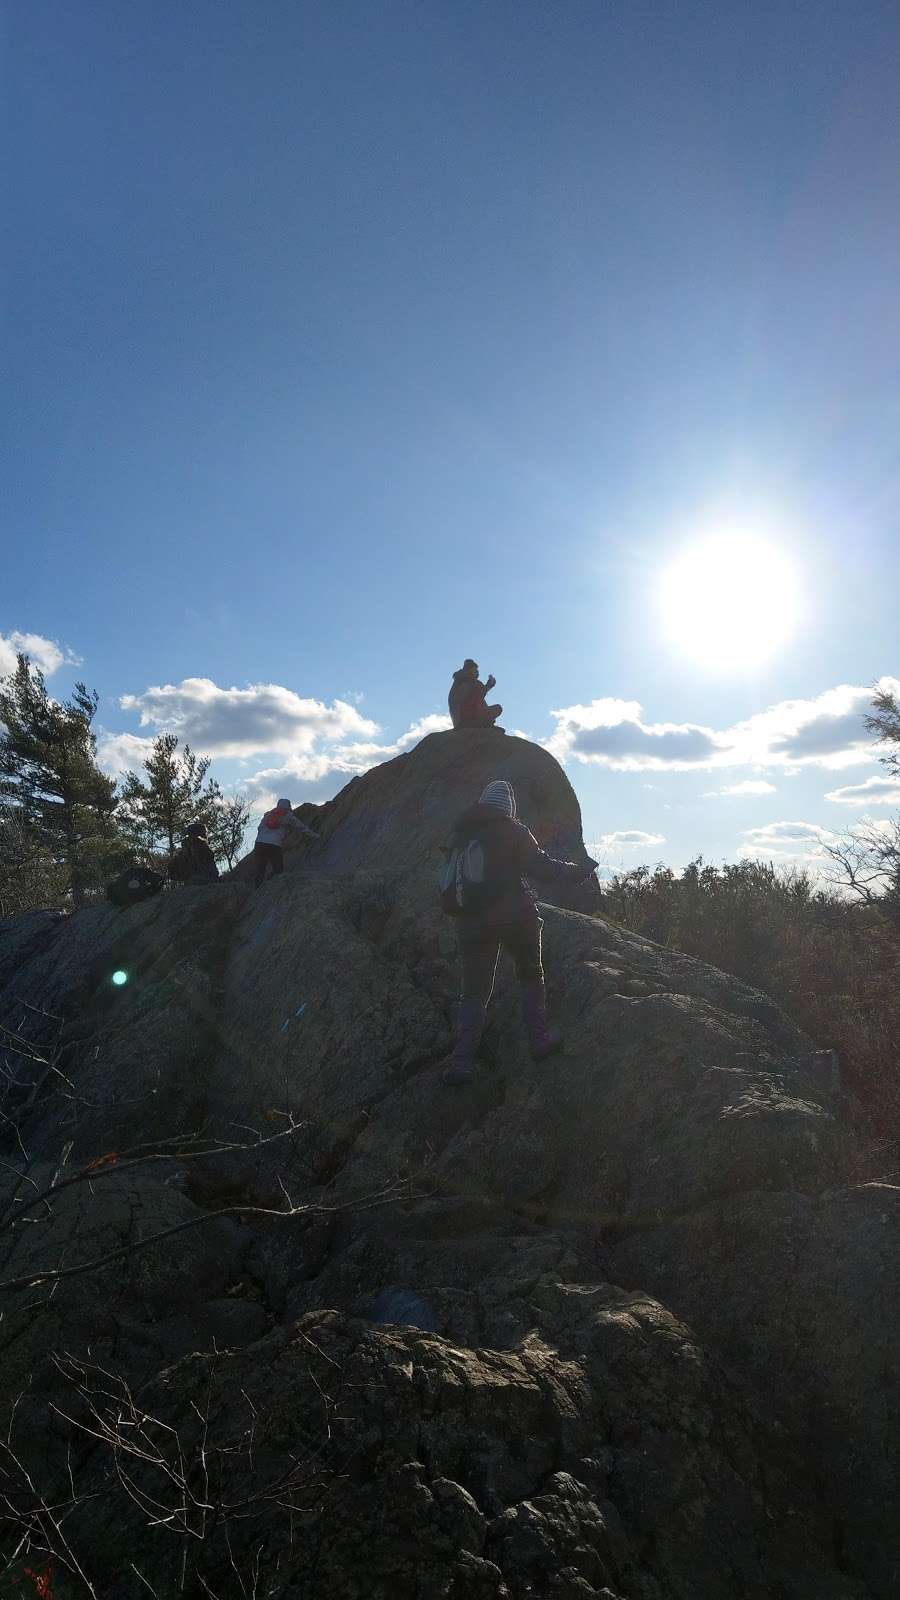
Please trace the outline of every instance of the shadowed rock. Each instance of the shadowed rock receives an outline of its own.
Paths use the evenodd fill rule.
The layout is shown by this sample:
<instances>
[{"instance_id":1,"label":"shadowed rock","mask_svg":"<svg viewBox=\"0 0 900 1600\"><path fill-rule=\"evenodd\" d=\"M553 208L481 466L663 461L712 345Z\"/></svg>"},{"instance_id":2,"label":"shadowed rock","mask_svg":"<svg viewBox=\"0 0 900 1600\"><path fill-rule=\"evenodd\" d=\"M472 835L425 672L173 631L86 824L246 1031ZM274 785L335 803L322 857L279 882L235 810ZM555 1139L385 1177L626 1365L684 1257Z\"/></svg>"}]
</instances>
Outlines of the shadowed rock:
<instances>
[{"instance_id":1,"label":"shadowed rock","mask_svg":"<svg viewBox=\"0 0 900 1600\"><path fill-rule=\"evenodd\" d=\"M51 1360L61 1348L82 1364L81 1405L96 1363L140 1389L140 1407L175 1430L189 1461L205 1415L209 1502L256 1508L189 1545L199 1592L229 1592L261 1550L266 1592L289 1599L573 1596L857 1600L896 1593L898 1563L890 1485L897 1471L897 1189L861 1183L855 1117L833 1068L766 997L724 974L569 906L543 908L550 1009L565 1027L565 1052L535 1066L521 1037L512 983L501 978L474 1087L452 1095L439 1082L456 992L453 927L437 909L435 879L453 819L494 776L515 784L521 814L552 853L583 860L579 804L558 763L529 742L490 732L440 734L354 782L310 819L322 838L289 850L286 873L254 893L240 871L217 887L176 891L125 912L93 907L68 920L38 915L2 926L0 1020L20 1042L5 1053L16 1082L2 1154L8 1205L80 1162L196 1128L234 1143L293 1124L290 1138L205 1159L167 1160L79 1187L0 1235L4 1279L75 1261L224 1208L235 1212L58 1286L47 1306L11 1293L0 1328L7 1402L32 1372L29 1460L55 1483L65 1464L66 1426L43 1426L41 1406L76 1380ZM107 1492L68 1523L102 1595L146 1594L144 1580L122 1574L123 1551L160 1594L174 1592L185 1544ZM104 1485L109 1456L96 1440L80 1459L86 1485ZM152 1499L164 1469L142 1458L135 1485Z\"/></svg>"}]
</instances>

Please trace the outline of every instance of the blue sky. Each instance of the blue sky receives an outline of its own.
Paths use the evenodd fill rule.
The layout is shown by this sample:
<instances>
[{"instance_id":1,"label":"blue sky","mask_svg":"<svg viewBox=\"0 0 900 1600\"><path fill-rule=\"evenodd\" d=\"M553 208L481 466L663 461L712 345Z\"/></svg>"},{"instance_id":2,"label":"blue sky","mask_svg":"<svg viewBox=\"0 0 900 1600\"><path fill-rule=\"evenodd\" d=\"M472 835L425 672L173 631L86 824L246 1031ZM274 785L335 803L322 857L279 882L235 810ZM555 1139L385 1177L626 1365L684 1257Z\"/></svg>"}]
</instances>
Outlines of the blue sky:
<instances>
[{"instance_id":1,"label":"blue sky","mask_svg":"<svg viewBox=\"0 0 900 1600\"><path fill-rule=\"evenodd\" d=\"M101 694L102 748L111 763L140 758L140 740L170 725L215 756L219 776L258 795L322 798L445 709L450 670L470 653L497 676L505 726L552 743L582 798L586 832L614 862L815 851L818 830L885 813L891 796L875 789L827 800L882 774L858 722L870 684L897 671L896 584L900 416L899 14L894 3L591 3L523 0L240 4L33 1L3 17L3 568L0 667L22 634L82 658L78 668L36 642L60 694L80 675ZM658 596L681 553L734 530L758 541L759 633L765 641L776 554L789 560L795 597L781 638L753 656L727 643L753 553L708 605L719 616L717 642L677 634ZM741 782L771 788L723 796Z\"/></svg>"}]
</instances>

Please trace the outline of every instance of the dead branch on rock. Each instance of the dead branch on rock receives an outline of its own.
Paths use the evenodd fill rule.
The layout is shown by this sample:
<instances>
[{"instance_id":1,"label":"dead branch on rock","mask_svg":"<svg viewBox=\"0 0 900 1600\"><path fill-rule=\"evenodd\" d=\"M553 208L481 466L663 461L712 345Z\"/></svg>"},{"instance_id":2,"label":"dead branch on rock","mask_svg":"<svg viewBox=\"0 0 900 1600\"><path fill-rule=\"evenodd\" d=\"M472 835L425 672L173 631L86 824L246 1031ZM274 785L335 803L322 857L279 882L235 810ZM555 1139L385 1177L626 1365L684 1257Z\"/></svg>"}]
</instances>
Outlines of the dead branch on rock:
<instances>
[{"instance_id":1,"label":"dead branch on rock","mask_svg":"<svg viewBox=\"0 0 900 1600\"><path fill-rule=\"evenodd\" d=\"M135 1551L129 1567L151 1595L160 1594L143 1568L162 1557L163 1571L172 1571L163 1549L170 1536L179 1544L179 1593L191 1578L214 1600L223 1592L212 1585L226 1572L229 1589L251 1600L258 1595L264 1542L254 1538L252 1524L263 1524L270 1540L273 1514L287 1523L286 1549L293 1547L295 1523L314 1523L342 1465L328 1459L333 1452L332 1418L337 1400L317 1381L323 1405L322 1440L263 1475L254 1456L258 1410L242 1389L247 1414L223 1402L219 1378L220 1352L216 1349L202 1358L207 1364L199 1395L188 1400L188 1416L177 1427L141 1401L125 1377L98 1364L68 1355L54 1356L54 1364L71 1395L71 1404L51 1404L51 1410L70 1432L65 1491L49 1496L40 1489L12 1442L15 1406L5 1441L0 1441L0 1524L12 1529L16 1542L5 1562L7 1572L26 1554L49 1558L83 1581L88 1594L96 1599L97 1591L74 1549L80 1534L67 1535L61 1524L74 1513L84 1535L85 1511L98 1495L121 1494L143 1535L148 1535L156 1548ZM84 1447L73 1471L70 1443L80 1437Z\"/></svg>"},{"instance_id":2,"label":"dead branch on rock","mask_svg":"<svg viewBox=\"0 0 900 1600\"><path fill-rule=\"evenodd\" d=\"M9 1261L21 1234L16 1230L50 1219L52 1207L63 1193L77 1186L92 1186L106 1179L120 1178L162 1163L184 1163L226 1155L255 1153L294 1136L307 1125L285 1112L286 1127L267 1135L248 1128L249 1137L242 1140L217 1139L201 1132L141 1143L124 1150L105 1152L66 1176L60 1176L71 1145L67 1146L50 1183L39 1189L29 1173L13 1167L17 1182L5 1209L0 1209L0 1239L8 1244L5 1261ZM272 1206L240 1200L210 1209L71 1266L52 1265L0 1281L0 1292L13 1293L59 1283L66 1279L93 1272L219 1217L295 1218L302 1215L334 1213L347 1206L295 1203L280 1176L278 1180L285 1204ZM408 1192L408 1183L398 1179L353 1205L359 1210L396 1201ZM22 1183L28 1183L33 1191L23 1199L18 1198Z\"/></svg>"},{"instance_id":3,"label":"dead branch on rock","mask_svg":"<svg viewBox=\"0 0 900 1600\"><path fill-rule=\"evenodd\" d=\"M33 1553L54 1560L83 1583L88 1594L95 1600L98 1593L81 1566L63 1527L63 1522L76 1505L85 1503L87 1495L76 1492L69 1454L68 1467L69 1494L58 1501L50 1502L35 1484L32 1476L13 1444L13 1433L18 1407L23 1396L19 1395L11 1408L9 1424L5 1438L0 1438L0 1522L10 1524L19 1537L3 1568L7 1573L24 1557Z\"/></svg>"},{"instance_id":4,"label":"dead branch on rock","mask_svg":"<svg viewBox=\"0 0 900 1600\"><path fill-rule=\"evenodd\" d=\"M401 1200L408 1195L408 1183L399 1180L362 1201L330 1206L302 1204L285 1206L281 1208L242 1204L234 1204L213 1209L131 1242L105 1254L69 1267L34 1271L21 1277L0 1281L0 1292L13 1293L50 1284L55 1284L67 1279L98 1271L115 1262L134 1255L167 1239L198 1227L211 1220L226 1217L244 1218L254 1216L286 1219L304 1215L329 1214L348 1209L360 1210Z\"/></svg>"}]
</instances>

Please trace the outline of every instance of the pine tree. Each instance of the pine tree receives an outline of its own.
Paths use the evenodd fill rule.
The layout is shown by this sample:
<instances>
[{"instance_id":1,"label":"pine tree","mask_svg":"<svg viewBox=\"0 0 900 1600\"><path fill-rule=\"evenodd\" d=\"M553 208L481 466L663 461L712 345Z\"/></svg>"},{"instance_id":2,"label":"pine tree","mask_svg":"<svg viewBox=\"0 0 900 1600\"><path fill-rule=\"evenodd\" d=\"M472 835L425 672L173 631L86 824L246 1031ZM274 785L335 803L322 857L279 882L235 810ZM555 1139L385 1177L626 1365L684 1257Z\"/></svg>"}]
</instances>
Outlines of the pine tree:
<instances>
[{"instance_id":1,"label":"pine tree","mask_svg":"<svg viewBox=\"0 0 900 1600\"><path fill-rule=\"evenodd\" d=\"M141 839L147 851L163 849L171 859L174 855L181 837L192 822L205 819L204 808L214 796L217 786L211 783L204 794L203 785L211 760L195 756L187 744L179 754L177 735L163 733L154 739L151 752L143 764L146 781L129 771L123 782L121 800L129 831L136 840Z\"/></svg>"},{"instance_id":2,"label":"pine tree","mask_svg":"<svg viewBox=\"0 0 900 1600\"><path fill-rule=\"evenodd\" d=\"M50 909L63 908L67 902L69 883L66 869L41 839L37 830L28 824L19 805L2 803L0 807L0 918L10 917L37 908Z\"/></svg>"},{"instance_id":3,"label":"pine tree","mask_svg":"<svg viewBox=\"0 0 900 1600\"><path fill-rule=\"evenodd\" d=\"M19 839L31 860L42 859L45 868L64 868L66 886L76 907L84 903L86 889L100 881L117 850L115 782L100 771L96 763L96 740L92 727L99 699L79 681L69 701L59 703L48 696L43 674L21 653L15 671L0 684L0 802L5 814L4 836Z\"/></svg>"},{"instance_id":4,"label":"pine tree","mask_svg":"<svg viewBox=\"0 0 900 1600\"><path fill-rule=\"evenodd\" d=\"M897 748L887 750L878 757L883 765L893 774L900 777L900 701L895 693L884 689L878 689L873 700L875 715L866 716L866 726L878 739L883 745L893 745Z\"/></svg>"}]
</instances>

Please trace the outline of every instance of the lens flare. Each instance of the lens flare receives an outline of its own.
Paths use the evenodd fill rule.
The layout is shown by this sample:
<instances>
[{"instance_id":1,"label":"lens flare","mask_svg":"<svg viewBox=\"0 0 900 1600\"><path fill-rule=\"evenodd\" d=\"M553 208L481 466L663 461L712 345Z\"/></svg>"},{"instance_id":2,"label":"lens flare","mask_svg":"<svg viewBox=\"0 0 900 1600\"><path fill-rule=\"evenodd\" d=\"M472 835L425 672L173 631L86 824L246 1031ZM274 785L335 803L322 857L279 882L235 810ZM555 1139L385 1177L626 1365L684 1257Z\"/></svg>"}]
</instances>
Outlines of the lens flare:
<instances>
[{"instance_id":1,"label":"lens flare","mask_svg":"<svg viewBox=\"0 0 900 1600\"><path fill-rule=\"evenodd\" d=\"M113 972L111 981L115 986L120 987L126 984L128 980L128 973L122 969L118 969Z\"/></svg>"}]
</instances>

